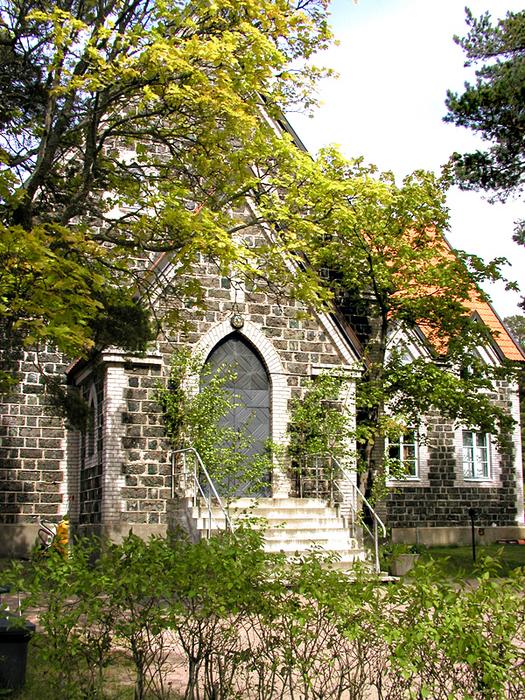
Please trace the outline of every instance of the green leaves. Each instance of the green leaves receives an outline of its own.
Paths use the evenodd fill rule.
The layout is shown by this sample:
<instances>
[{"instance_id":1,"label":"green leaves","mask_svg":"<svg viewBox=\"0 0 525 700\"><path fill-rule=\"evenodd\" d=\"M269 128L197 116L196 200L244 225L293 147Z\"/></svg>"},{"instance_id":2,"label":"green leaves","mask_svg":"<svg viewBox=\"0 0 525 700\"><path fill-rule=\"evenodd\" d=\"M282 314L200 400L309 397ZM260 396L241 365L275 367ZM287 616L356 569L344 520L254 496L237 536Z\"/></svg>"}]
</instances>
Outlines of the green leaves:
<instances>
[{"instance_id":1,"label":"green leaves","mask_svg":"<svg viewBox=\"0 0 525 700\"><path fill-rule=\"evenodd\" d=\"M522 99L523 76L525 69L525 57L523 43L524 12L508 12L506 17L493 24L488 13L476 18L466 9L469 32L465 38L455 36L454 40L464 49L467 61L466 65L477 64L475 84L466 83L463 95L448 90L446 104L449 112L444 120L470 129L478 133L491 144L488 150L465 154L453 154L451 161L457 181L463 189L481 189L491 192L495 198L505 199L512 193L519 193L522 189L524 174L524 155Z\"/></svg>"},{"instance_id":2,"label":"green leaves","mask_svg":"<svg viewBox=\"0 0 525 700\"><path fill-rule=\"evenodd\" d=\"M135 312L134 298L146 299L158 282L156 264L164 252L178 271L171 282L173 298L190 297L201 303L204 295L198 281L189 282L198 255L210 256L225 270L235 265L239 275L275 282L313 301L320 289L310 276L292 275L284 259L293 257L293 248L283 241L273 250L265 245L250 246L238 233L254 224L274 222L272 214L261 217L253 206L262 190L277 191L272 176L282 167L294 169L295 147L276 133L272 120L290 105L312 101L310 91L319 73L303 64L330 41L325 1L309 0L298 8L287 0L194 2L88 2L58 6L52 2L7 1L1 9L2 39L0 53L3 60L0 158L0 217L3 271L0 318L18 344L53 343L70 356L85 355L93 345L107 342L111 321L125 307ZM135 350L128 328L112 341ZM181 324L185 315L173 303L169 322ZM149 340L147 323L140 323L141 347ZM13 335L16 328L24 329L21 337Z\"/></svg>"},{"instance_id":3,"label":"green leaves","mask_svg":"<svg viewBox=\"0 0 525 700\"><path fill-rule=\"evenodd\" d=\"M233 534L227 531L196 544L153 536L147 543L130 533L119 544L95 541L74 548L68 560L54 554L27 567L16 565L2 576L22 592L23 611L40 609L40 630L32 644L40 644L45 670L44 680L53 695L69 698L105 698L113 675L122 670L120 653L125 652L135 675L135 697L140 700L150 696L167 697L167 682L175 669L186 684L185 694L188 698L220 692L225 697L242 697L248 700L274 700L290 690L290 697L368 698L379 689L382 697L431 698L438 700L505 700L524 695L523 571L515 571L509 579L495 579L495 560L483 560L474 585L448 578L436 563L418 564L409 577L386 587L357 564L350 577L334 568L330 558L315 552L291 559L264 553L261 530L247 522ZM180 658L185 666L181 677Z\"/></svg>"},{"instance_id":4,"label":"green leaves","mask_svg":"<svg viewBox=\"0 0 525 700\"><path fill-rule=\"evenodd\" d=\"M95 346L124 345L131 351L145 351L147 343L153 338L148 312L141 302L135 299L134 290L125 285L126 269L116 261L111 252L98 247L83 229L74 231L64 226L54 225L35 226L28 232L21 226L4 227L0 222L0 322L5 332L6 345L10 343L15 357L3 353L0 368L0 385L4 380L6 387L16 381L16 348L32 346L37 350L50 344L70 356L87 355Z\"/></svg>"},{"instance_id":5,"label":"green leaves","mask_svg":"<svg viewBox=\"0 0 525 700\"><path fill-rule=\"evenodd\" d=\"M315 380L306 382L302 398L293 398L291 402L290 419L287 430L289 437L287 451L292 460L299 461L310 454L328 453L344 462L348 455L349 446L355 434L354 417L349 408L340 400L348 381L344 371L335 369L329 372L323 372Z\"/></svg>"},{"instance_id":6,"label":"green leaves","mask_svg":"<svg viewBox=\"0 0 525 700\"><path fill-rule=\"evenodd\" d=\"M166 386L158 384L156 397L162 409L165 428L175 450L191 446L198 452L220 494L231 498L234 494L239 482L249 485L249 491L257 492L272 466L269 454L246 456L254 440L247 431L250 418L240 430L225 426L219 423L232 409L239 405L235 396L225 386L235 373L235 367L213 367L203 363L202 356L192 356L189 349L185 348L174 353L172 357L170 375Z\"/></svg>"},{"instance_id":7,"label":"green leaves","mask_svg":"<svg viewBox=\"0 0 525 700\"><path fill-rule=\"evenodd\" d=\"M357 435L366 490L372 490L372 477L379 481L385 470L381 463L372 475L372 451L375 443L381 443L394 420L399 429L417 429L429 411L437 409L446 417L497 435L507 433L514 424L506 408L495 405L488 393L495 395L500 378L513 374L513 367L482 359L479 349L490 347L492 340L490 330L472 314L472 303L486 300L476 285L485 279L501 279L501 259L485 265L479 258L451 250L445 239L448 217L445 201L447 182L430 173L418 170L398 185L391 173L382 173L358 160L347 160L333 147L322 150L316 162L304 157L295 176L282 175L283 204L272 202L279 213L279 226L300 241L314 270L323 271L322 280L352 328L356 330L365 354L365 370L357 385Z\"/></svg>"}]
</instances>

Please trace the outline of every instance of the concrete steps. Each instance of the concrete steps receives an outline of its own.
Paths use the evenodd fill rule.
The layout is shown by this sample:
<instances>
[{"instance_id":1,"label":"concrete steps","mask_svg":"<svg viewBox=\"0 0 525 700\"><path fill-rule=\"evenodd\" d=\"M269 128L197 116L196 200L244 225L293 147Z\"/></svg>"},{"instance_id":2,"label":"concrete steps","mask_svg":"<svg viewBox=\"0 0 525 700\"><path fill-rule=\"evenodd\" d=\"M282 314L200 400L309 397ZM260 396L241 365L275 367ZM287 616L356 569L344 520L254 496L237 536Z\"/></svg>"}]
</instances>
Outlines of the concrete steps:
<instances>
[{"instance_id":1,"label":"concrete steps","mask_svg":"<svg viewBox=\"0 0 525 700\"><path fill-rule=\"evenodd\" d=\"M304 554L314 549L337 554L338 560L333 567L344 570L349 569L356 560L365 561L368 554L350 534L338 512L338 508L328 506L318 499L301 498L278 499L263 498L259 499L240 499L229 505L228 513L233 525L245 519L257 519L255 527L265 527L265 551L270 552L282 552L289 556ZM205 532L210 528L207 507L203 504L190 508L192 518L198 531ZM212 530L225 527L225 518L219 506L213 508Z\"/></svg>"}]
</instances>

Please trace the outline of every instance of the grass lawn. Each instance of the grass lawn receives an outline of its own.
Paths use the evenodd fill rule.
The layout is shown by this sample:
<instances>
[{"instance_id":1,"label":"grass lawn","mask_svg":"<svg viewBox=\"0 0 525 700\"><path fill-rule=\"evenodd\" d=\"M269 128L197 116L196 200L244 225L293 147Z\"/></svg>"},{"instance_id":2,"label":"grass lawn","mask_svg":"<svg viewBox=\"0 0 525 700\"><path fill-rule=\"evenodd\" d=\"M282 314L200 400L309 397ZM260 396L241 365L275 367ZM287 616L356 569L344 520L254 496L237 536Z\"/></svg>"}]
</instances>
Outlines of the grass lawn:
<instances>
[{"instance_id":1,"label":"grass lawn","mask_svg":"<svg viewBox=\"0 0 525 700\"><path fill-rule=\"evenodd\" d=\"M450 546L446 547L433 547L425 549L421 554L421 559L425 561L430 559L439 560L448 559L443 564L446 572L451 576L463 575L467 578L475 577L479 570L472 560L472 546ZM476 557L478 566L487 555L497 560L502 567L497 571L501 577L507 576L509 572L519 567L525 567L525 545L501 545L495 544L486 546L476 546Z\"/></svg>"}]
</instances>

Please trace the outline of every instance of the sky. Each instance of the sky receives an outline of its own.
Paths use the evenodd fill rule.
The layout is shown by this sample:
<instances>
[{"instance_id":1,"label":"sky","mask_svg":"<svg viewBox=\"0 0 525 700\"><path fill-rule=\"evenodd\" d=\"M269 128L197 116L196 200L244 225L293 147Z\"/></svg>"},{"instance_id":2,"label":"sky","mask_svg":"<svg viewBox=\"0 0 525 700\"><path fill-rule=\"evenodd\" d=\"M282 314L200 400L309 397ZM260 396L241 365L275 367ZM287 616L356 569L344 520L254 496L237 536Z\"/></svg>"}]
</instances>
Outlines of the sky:
<instances>
[{"instance_id":1,"label":"sky","mask_svg":"<svg viewBox=\"0 0 525 700\"><path fill-rule=\"evenodd\" d=\"M339 79L325 79L320 86L319 97L323 104L315 110L313 119L301 114L289 114L288 118L309 151L313 153L329 143L337 143L347 157L361 157L383 170L392 170L399 181L406 175L421 168L438 172L453 152L469 152L488 145L467 129L444 123L446 90L461 92L465 81L474 79L473 68L464 68L464 51L452 41L454 34L464 36L468 30L465 21L464 3L459 0L332 0L331 23L335 37L341 43L318 55L314 64L333 68L339 75ZM525 216L525 203L514 201L490 205L482 194L461 191L456 186L449 192L447 203L450 210L450 229L446 236L453 247L478 255L487 262L503 255L511 264L503 270L508 279L518 281L525 296L525 248L512 242L513 222ZM517 306L522 294L505 290L505 284L498 283L484 286L501 318L523 312ZM465 0L476 17L488 10L494 21L508 12L524 10L523 0Z\"/></svg>"}]
</instances>

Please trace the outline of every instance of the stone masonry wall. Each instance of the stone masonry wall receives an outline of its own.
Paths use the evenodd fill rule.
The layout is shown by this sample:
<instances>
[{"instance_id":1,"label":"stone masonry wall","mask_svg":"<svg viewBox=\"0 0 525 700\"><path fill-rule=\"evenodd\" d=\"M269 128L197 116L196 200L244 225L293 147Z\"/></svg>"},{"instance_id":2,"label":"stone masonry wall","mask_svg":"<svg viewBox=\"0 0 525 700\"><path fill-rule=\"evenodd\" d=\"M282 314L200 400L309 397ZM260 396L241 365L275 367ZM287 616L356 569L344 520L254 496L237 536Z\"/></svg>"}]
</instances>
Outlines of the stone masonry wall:
<instances>
[{"instance_id":1,"label":"stone masonry wall","mask_svg":"<svg viewBox=\"0 0 525 700\"><path fill-rule=\"evenodd\" d=\"M169 458L169 444L164 434L160 409L154 400L155 390L161 374L160 366L127 365L123 370L127 384L122 397L125 409L121 415L124 435L122 439L123 457L122 470L124 485L120 491L122 506L121 522L126 523L166 524L166 501L171 497L171 468Z\"/></svg>"},{"instance_id":2,"label":"stone masonry wall","mask_svg":"<svg viewBox=\"0 0 525 700\"><path fill-rule=\"evenodd\" d=\"M388 527L395 528L436 527L470 527L469 507L476 510L476 522L478 526L511 526L519 524L518 504L522 496L522 486L518 481L520 469L516 469L516 448L510 438L504 451L497 451L493 440L491 447L491 478L487 480L469 480L464 478L462 459L462 429L455 427L436 412L427 418L428 432L428 444L425 450L425 457L420 462L419 478L391 483L391 490L383 506ZM513 405L515 392L503 381L494 400L510 409Z\"/></svg>"},{"instance_id":3,"label":"stone masonry wall","mask_svg":"<svg viewBox=\"0 0 525 700\"><path fill-rule=\"evenodd\" d=\"M36 525L40 517L57 519L66 511L67 491L65 458L66 441L63 421L54 415L44 391L44 385L35 365L36 355L32 352L26 352L19 364L19 383L9 395L0 396L0 524L18 526ZM64 358L50 347L39 353L38 360L45 368L46 373L65 376L66 365ZM1 528L6 538L15 537L13 528ZM33 527L28 537L34 540L26 542L29 548L33 545L36 532Z\"/></svg>"},{"instance_id":4,"label":"stone masonry wall","mask_svg":"<svg viewBox=\"0 0 525 700\"><path fill-rule=\"evenodd\" d=\"M248 291L230 278L221 276L213 263L201 259L195 270L206 290L206 311L202 312L192 306L191 299L184 302L183 314L192 327L186 332L175 331L160 338L157 344L157 356L162 357L162 366L131 365L125 366L126 387L122 394L122 473L125 483L121 491L122 506L121 523L162 524L166 523L166 502L171 496L171 466L169 460L169 445L164 436L160 411L154 400L155 389L159 379L165 381L169 371L169 363L174 351L185 346L193 348L207 338L215 345L214 331L226 322L230 333L235 330L228 325L234 311L242 316L246 325L240 332L247 335L247 327L253 329L252 335L261 334L261 341L251 339L263 358L268 349L256 346L269 344L280 360L280 374L273 372L272 399L272 422L283 434L286 423L286 410L291 397L301 394L305 380L311 378L313 365L331 366L340 365L344 360L336 350L325 329L316 321L297 319L298 306L294 300L278 300L270 293L259 291ZM170 305L169 286L158 303L162 308Z\"/></svg>"}]
</instances>

